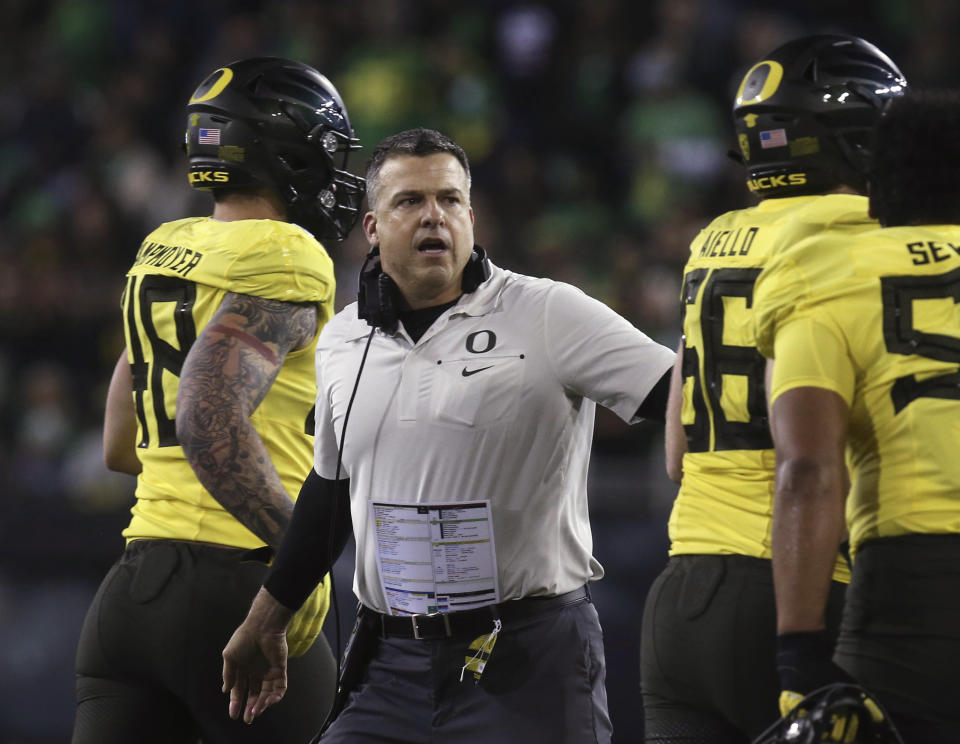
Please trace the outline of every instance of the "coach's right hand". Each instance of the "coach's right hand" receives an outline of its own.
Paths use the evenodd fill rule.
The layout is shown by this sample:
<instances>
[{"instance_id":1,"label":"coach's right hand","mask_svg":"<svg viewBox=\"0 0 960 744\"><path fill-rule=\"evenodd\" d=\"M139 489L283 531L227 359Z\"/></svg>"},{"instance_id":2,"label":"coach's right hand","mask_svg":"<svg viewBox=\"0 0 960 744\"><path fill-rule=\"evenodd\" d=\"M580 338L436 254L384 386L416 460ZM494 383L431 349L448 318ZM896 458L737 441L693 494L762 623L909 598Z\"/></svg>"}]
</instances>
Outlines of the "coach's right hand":
<instances>
[{"instance_id":1,"label":"coach's right hand","mask_svg":"<svg viewBox=\"0 0 960 744\"><path fill-rule=\"evenodd\" d=\"M239 718L242 709L244 722L249 723L267 708L283 699L287 686L287 651L286 630L293 612L279 603L262 587L254 600L246 619L235 631L222 653L224 661L222 691L230 695L229 712L230 718Z\"/></svg>"}]
</instances>

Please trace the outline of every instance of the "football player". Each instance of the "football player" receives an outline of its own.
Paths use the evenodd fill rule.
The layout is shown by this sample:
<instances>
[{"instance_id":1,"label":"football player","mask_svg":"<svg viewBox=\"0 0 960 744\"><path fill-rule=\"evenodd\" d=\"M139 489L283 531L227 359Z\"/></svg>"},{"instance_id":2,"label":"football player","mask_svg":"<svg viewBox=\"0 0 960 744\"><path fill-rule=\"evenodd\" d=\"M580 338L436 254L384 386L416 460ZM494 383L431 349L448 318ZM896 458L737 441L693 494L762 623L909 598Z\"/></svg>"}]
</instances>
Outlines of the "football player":
<instances>
[{"instance_id":1,"label":"football player","mask_svg":"<svg viewBox=\"0 0 960 744\"><path fill-rule=\"evenodd\" d=\"M960 163L960 100L956 93L923 93L895 101L878 126L869 207L885 229L845 237L828 232L799 243L771 261L757 285L755 297L759 349L775 360L770 391L772 431L778 457L773 540L783 707L817 687L852 676L885 704L905 741L914 744L955 741L960 723L956 694L960 652L960 412L960 187L955 176ZM825 608L832 545L849 528L853 573L835 653L825 633ZM847 494L847 464L852 484Z\"/></svg>"},{"instance_id":2,"label":"football player","mask_svg":"<svg viewBox=\"0 0 960 744\"><path fill-rule=\"evenodd\" d=\"M328 604L328 583L320 584L289 629L290 674L301 678L293 697L252 728L230 720L218 689L222 650L265 577L271 550L278 548L293 511L293 499L312 464L315 381L314 352L319 331L333 314L334 278L332 261L318 239L342 239L357 219L364 182L345 170L347 153L357 145L342 99L327 79L306 64L272 57L241 60L211 73L194 92L187 107L186 145L191 186L213 191L213 216L183 219L161 225L144 240L129 271L122 304L126 341L109 390L105 432L107 466L139 474L125 551L103 582L87 615L78 646L74 744L306 741L320 726L334 694L335 661L324 639L317 639Z\"/></svg>"},{"instance_id":3,"label":"football player","mask_svg":"<svg viewBox=\"0 0 960 744\"><path fill-rule=\"evenodd\" d=\"M766 362L757 349L753 326L755 283L769 261L801 238L825 232L847 237L874 228L865 196L870 133L888 102L902 93L906 82L895 64L875 46L855 36L821 35L795 39L770 52L747 71L737 91L733 115L749 189L762 200L757 206L720 215L693 242L683 281L683 337L673 374L667 418L667 470L681 485L669 522L670 559L648 594L642 625L641 674L646 742L746 743L778 718L778 680L775 662L775 607L770 547L774 486L774 451L767 420ZM849 569L841 555L839 534L830 549L826 615L828 634L836 630Z\"/></svg>"}]
</instances>

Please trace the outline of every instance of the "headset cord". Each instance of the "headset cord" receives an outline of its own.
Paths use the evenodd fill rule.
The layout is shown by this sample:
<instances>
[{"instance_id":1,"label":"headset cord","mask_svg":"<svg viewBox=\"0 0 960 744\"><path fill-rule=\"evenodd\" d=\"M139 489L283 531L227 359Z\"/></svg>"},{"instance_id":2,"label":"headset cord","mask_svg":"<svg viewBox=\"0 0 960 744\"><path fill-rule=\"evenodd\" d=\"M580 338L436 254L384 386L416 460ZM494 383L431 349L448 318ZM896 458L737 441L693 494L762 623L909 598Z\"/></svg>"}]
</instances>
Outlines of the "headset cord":
<instances>
[{"instance_id":1,"label":"headset cord","mask_svg":"<svg viewBox=\"0 0 960 744\"><path fill-rule=\"evenodd\" d=\"M338 454L334 482L334 505L332 518L330 524L330 532L328 544L330 551L328 558L330 585L331 607L333 611L335 623L336 655L336 678L338 687L341 670L341 626L334 579L333 565L334 561L332 553L334 549L335 531L337 520L338 491L347 425L372 340L377 328L373 326L368 336L344 418L338 450Z\"/></svg>"}]
</instances>

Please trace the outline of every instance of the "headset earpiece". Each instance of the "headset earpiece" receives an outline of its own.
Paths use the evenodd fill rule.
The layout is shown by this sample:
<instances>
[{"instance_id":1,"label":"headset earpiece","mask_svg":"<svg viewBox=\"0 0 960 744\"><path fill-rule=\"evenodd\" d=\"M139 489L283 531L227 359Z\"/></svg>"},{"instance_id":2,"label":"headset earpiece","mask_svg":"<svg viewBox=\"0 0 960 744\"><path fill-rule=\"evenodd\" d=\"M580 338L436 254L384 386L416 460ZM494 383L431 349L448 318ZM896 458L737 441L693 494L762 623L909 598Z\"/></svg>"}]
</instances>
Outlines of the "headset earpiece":
<instances>
[{"instance_id":1,"label":"headset earpiece","mask_svg":"<svg viewBox=\"0 0 960 744\"><path fill-rule=\"evenodd\" d=\"M358 287L358 317L366 320L373 328L380 328L389 334L395 332L399 321L400 293L393 279L382 270L379 247L375 245L368 254L360 271ZM491 276L490 263L483 248L476 244L464 269L461 286L464 293L472 293Z\"/></svg>"},{"instance_id":2,"label":"headset earpiece","mask_svg":"<svg viewBox=\"0 0 960 744\"><path fill-rule=\"evenodd\" d=\"M382 271L379 249L376 245L368 254L360 272L358 290L358 316L366 320L373 328L380 328L389 333L395 332L399 321L398 308L398 290L391 277Z\"/></svg>"},{"instance_id":3,"label":"headset earpiece","mask_svg":"<svg viewBox=\"0 0 960 744\"><path fill-rule=\"evenodd\" d=\"M490 277L491 273L490 263L485 251L481 246L475 245L470 258L464 269L462 280L462 289L464 293L470 293L474 291Z\"/></svg>"}]
</instances>

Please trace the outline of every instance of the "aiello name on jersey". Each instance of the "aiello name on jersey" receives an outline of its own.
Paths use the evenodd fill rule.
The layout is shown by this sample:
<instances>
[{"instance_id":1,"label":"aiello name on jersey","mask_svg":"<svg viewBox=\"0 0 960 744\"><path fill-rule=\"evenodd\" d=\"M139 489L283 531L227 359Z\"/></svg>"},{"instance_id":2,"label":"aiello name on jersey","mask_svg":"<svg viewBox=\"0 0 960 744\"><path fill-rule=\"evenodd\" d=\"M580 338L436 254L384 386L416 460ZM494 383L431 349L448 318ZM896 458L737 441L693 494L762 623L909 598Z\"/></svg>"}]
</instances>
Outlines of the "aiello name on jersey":
<instances>
[{"instance_id":1,"label":"aiello name on jersey","mask_svg":"<svg viewBox=\"0 0 960 744\"><path fill-rule=\"evenodd\" d=\"M751 227L749 228L739 228L735 230L710 230L700 248L699 257L747 256L750 251L760 227Z\"/></svg>"}]
</instances>

